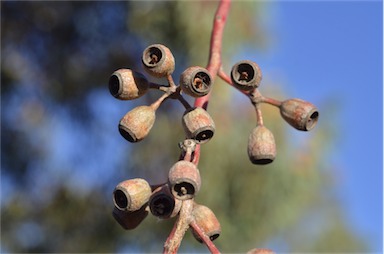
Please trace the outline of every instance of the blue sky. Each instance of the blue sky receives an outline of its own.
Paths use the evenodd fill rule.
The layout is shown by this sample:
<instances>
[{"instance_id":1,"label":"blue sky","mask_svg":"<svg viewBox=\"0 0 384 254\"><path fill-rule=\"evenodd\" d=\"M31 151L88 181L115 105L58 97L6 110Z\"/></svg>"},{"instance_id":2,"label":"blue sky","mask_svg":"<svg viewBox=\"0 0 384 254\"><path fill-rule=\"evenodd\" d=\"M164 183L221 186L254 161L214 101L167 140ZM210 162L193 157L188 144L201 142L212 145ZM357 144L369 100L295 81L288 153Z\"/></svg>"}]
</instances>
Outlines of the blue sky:
<instances>
[{"instance_id":1,"label":"blue sky","mask_svg":"<svg viewBox=\"0 0 384 254\"><path fill-rule=\"evenodd\" d=\"M337 184L337 194L350 224L360 234L365 235L373 250L382 249L382 232L383 228L382 213L383 204L382 145L383 106L382 102L383 90L383 37L382 2L378 1L273 1L267 6L268 13L265 22L273 42L266 52L257 52L255 58L263 64L265 76L278 73L278 79L282 79L289 87L282 87L290 95L308 100L321 107L327 101L336 102L338 108L335 112L331 112L332 107L320 108L319 129L322 121L332 121L338 137L333 141L330 161L336 164L340 180Z\"/></svg>"}]
</instances>

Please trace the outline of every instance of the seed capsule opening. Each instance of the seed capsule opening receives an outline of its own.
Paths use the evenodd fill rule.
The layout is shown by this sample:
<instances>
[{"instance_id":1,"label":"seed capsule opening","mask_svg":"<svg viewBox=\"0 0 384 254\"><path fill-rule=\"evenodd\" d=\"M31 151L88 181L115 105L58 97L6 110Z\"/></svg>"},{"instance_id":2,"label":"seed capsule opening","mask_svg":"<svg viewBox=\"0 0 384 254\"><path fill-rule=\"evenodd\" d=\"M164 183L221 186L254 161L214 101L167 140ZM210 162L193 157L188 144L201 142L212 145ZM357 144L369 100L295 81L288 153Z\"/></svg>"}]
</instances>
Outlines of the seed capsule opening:
<instances>
[{"instance_id":1,"label":"seed capsule opening","mask_svg":"<svg viewBox=\"0 0 384 254\"><path fill-rule=\"evenodd\" d=\"M162 52L159 48L155 47L149 47L145 52L145 56L144 60L145 64L149 67L153 67L155 66L162 60L163 56Z\"/></svg>"},{"instance_id":2,"label":"seed capsule opening","mask_svg":"<svg viewBox=\"0 0 384 254\"><path fill-rule=\"evenodd\" d=\"M206 91L209 91L211 84L211 80L210 75L205 72L201 72L201 71L197 73L196 74L193 80L193 86L192 86L194 90L195 91L200 94L201 93L206 93Z\"/></svg>"},{"instance_id":3,"label":"seed capsule opening","mask_svg":"<svg viewBox=\"0 0 384 254\"><path fill-rule=\"evenodd\" d=\"M130 130L125 127L121 125L119 125L119 132L123 137L124 138L128 141L132 143L136 142L138 141L135 135Z\"/></svg>"},{"instance_id":4,"label":"seed capsule opening","mask_svg":"<svg viewBox=\"0 0 384 254\"><path fill-rule=\"evenodd\" d=\"M123 191L121 190L116 190L114 193L114 199L115 203L120 209L124 209L128 207L128 202L129 202L127 197Z\"/></svg>"},{"instance_id":5,"label":"seed capsule opening","mask_svg":"<svg viewBox=\"0 0 384 254\"><path fill-rule=\"evenodd\" d=\"M196 136L196 141L199 143L203 143L209 140L213 137L214 133L215 132L210 129L206 129L208 130L203 130L199 132Z\"/></svg>"},{"instance_id":6,"label":"seed capsule opening","mask_svg":"<svg viewBox=\"0 0 384 254\"><path fill-rule=\"evenodd\" d=\"M246 83L250 81L254 78L254 74L255 74L254 70L250 64L246 63L241 63L243 64L238 65L237 71L235 77L240 83Z\"/></svg>"},{"instance_id":7,"label":"seed capsule opening","mask_svg":"<svg viewBox=\"0 0 384 254\"><path fill-rule=\"evenodd\" d=\"M152 214L157 217L167 217L171 214L172 214L175 204L175 202L171 197L163 195L158 195L160 196L156 196L150 200L150 209Z\"/></svg>"},{"instance_id":8,"label":"seed capsule opening","mask_svg":"<svg viewBox=\"0 0 384 254\"><path fill-rule=\"evenodd\" d=\"M109 80L109 90L112 96L117 97L120 93L121 95L121 87L119 78L115 75L112 75Z\"/></svg>"},{"instance_id":9,"label":"seed capsule opening","mask_svg":"<svg viewBox=\"0 0 384 254\"><path fill-rule=\"evenodd\" d=\"M320 112L316 111L312 113L308 119L306 126L306 129L309 130L313 129L317 123L319 115L319 113Z\"/></svg>"},{"instance_id":10,"label":"seed capsule opening","mask_svg":"<svg viewBox=\"0 0 384 254\"><path fill-rule=\"evenodd\" d=\"M173 189L173 193L177 195L179 197L181 197L186 196L184 197L192 196L195 194L195 190L194 186L190 183L186 182L183 182L179 184L175 184Z\"/></svg>"}]
</instances>

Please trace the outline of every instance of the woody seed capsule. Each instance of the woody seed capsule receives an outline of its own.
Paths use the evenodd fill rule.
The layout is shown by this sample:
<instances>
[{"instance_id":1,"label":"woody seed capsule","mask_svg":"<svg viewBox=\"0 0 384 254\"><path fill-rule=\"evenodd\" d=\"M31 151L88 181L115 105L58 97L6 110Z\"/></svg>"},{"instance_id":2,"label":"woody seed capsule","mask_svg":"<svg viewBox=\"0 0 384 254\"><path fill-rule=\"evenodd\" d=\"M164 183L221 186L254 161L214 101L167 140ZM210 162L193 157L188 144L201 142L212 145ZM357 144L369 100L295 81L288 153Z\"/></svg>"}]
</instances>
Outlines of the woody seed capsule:
<instances>
[{"instance_id":1,"label":"woody seed capsule","mask_svg":"<svg viewBox=\"0 0 384 254\"><path fill-rule=\"evenodd\" d=\"M194 219L196 223L201 229L210 239L212 241L219 237L221 233L221 227L219 222L212 210L207 207L203 205L195 204L195 205L192 212ZM203 243L203 242L200 236L194 231L192 231L195 238L195 239L201 243Z\"/></svg>"},{"instance_id":2,"label":"woody seed capsule","mask_svg":"<svg viewBox=\"0 0 384 254\"><path fill-rule=\"evenodd\" d=\"M198 144L199 143L205 143L209 141L213 137L215 130L215 125L213 120L206 110L199 107L187 109L184 113L182 120L182 124L187 138L196 140Z\"/></svg>"},{"instance_id":3,"label":"woody seed capsule","mask_svg":"<svg viewBox=\"0 0 384 254\"><path fill-rule=\"evenodd\" d=\"M249 137L248 144L248 154L249 158L253 164L257 164L262 165L270 163L275 159L276 155L276 146L274 137L272 132L263 125L257 125L252 131Z\"/></svg>"},{"instance_id":4,"label":"woody seed capsule","mask_svg":"<svg viewBox=\"0 0 384 254\"><path fill-rule=\"evenodd\" d=\"M161 44L154 44L149 46L143 51L142 60L143 65L146 71L151 75L158 78L165 77L173 73L175 66L175 61L170 49L165 46Z\"/></svg>"},{"instance_id":5,"label":"woody seed capsule","mask_svg":"<svg viewBox=\"0 0 384 254\"><path fill-rule=\"evenodd\" d=\"M136 179L131 179L123 181L116 186L113 193L113 201L116 208L122 211L128 211L132 212L138 210L147 203L152 192L151 188L147 181L143 179L139 178L134 178Z\"/></svg>"},{"instance_id":6,"label":"woody seed capsule","mask_svg":"<svg viewBox=\"0 0 384 254\"><path fill-rule=\"evenodd\" d=\"M209 93L212 83L212 79L210 73L204 68L198 66L194 66L188 68L181 74L179 83L182 90L184 92L189 95L193 97L201 97Z\"/></svg>"},{"instance_id":7,"label":"woody seed capsule","mask_svg":"<svg viewBox=\"0 0 384 254\"><path fill-rule=\"evenodd\" d=\"M149 200L149 207L152 214L157 217L162 219L166 219L175 217L179 212L182 204L182 201L178 199L175 199L173 195L171 193L168 184L164 184L166 185L161 186L154 190Z\"/></svg>"},{"instance_id":8,"label":"woody seed capsule","mask_svg":"<svg viewBox=\"0 0 384 254\"><path fill-rule=\"evenodd\" d=\"M168 179L170 188L173 195L176 199L184 200L193 198L200 189L201 185L201 180L199 171L196 166L196 165L191 162L182 160L175 163L172 167L169 172Z\"/></svg>"},{"instance_id":9,"label":"woody seed capsule","mask_svg":"<svg viewBox=\"0 0 384 254\"><path fill-rule=\"evenodd\" d=\"M112 74L109 80L109 90L112 95L116 98L123 100L130 100L135 99L140 97L146 93L149 87L148 82L144 75L138 72L133 71L129 69L119 69Z\"/></svg>"},{"instance_id":10,"label":"woody seed capsule","mask_svg":"<svg viewBox=\"0 0 384 254\"><path fill-rule=\"evenodd\" d=\"M152 128L156 118L155 113L155 109L150 106L139 106L128 112L120 121L118 127L120 133L124 138L130 142L136 142L140 141L146 137Z\"/></svg>"},{"instance_id":11,"label":"woody seed capsule","mask_svg":"<svg viewBox=\"0 0 384 254\"><path fill-rule=\"evenodd\" d=\"M231 79L234 86L239 89L245 91L249 91L259 86L262 78L262 74L259 66L255 63L251 61L247 60L244 60L239 62L234 65L231 71Z\"/></svg>"},{"instance_id":12,"label":"woody seed capsule","mask_svg":"<svg viewBox=\"0 0 384 254\"><path fill-rule=\"evenodd\" d=\"M281 115L290 125L299 130L304 131L308 131L314 128L318 121L319 113L316 107L312 104L303 100L299 99L289 99L281 103L280 107L280 111Z\"/></svg>"}]
</instances>

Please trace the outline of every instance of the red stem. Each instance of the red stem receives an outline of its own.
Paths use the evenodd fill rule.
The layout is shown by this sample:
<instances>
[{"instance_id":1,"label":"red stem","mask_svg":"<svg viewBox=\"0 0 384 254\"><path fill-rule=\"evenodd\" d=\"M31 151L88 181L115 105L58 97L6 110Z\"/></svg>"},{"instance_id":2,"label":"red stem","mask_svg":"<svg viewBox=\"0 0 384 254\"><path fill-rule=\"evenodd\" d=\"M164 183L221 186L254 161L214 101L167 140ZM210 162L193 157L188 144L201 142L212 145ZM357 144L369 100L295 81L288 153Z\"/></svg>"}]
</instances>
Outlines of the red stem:
<instances>
[{"instance_id":1,"label":"red stem","mask_svg":"<svg viewBox=\"0 0 384 254\"><path fill-rule=\"evenodd\" d=\"M221 57L222 41L223 33L230 7L230 0L221 0L219 4L218 8L215 14L210 44L210 50L209 61L206 69L210 72L212 79L213 84L217 74L220 70L221 66ZM197 98L194 103L194 107L201 107L207 110L209 100L212 90L212 88L210 93L202 97ZM197 145L195 150L193 162L197 165L199 161L200 155L200 145Z\"/></svg>"},{"instance_id":2,"label":"red stem","mask_svg":"<svg viewBox=\"0 0 384 254\"><path fill-rule=\"evenodd\" d=\"M199 235L199 236L203 241L206 245L211 253L214 254L219 254L220 252L214 244L210 239L202 230L197 224L194 220L190 223L190 225L193 229L195 233Z\"/></svg>"}]
</instances>

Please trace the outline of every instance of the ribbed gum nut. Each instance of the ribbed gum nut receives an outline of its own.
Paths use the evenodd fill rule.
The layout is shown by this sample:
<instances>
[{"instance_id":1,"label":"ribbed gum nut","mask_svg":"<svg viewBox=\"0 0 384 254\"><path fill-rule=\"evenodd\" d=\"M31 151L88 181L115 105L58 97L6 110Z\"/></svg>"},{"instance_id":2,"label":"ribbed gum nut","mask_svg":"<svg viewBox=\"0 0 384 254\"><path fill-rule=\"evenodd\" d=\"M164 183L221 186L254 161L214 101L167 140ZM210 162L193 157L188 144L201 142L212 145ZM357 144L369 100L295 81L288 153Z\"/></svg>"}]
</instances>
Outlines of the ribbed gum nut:
<instances>
[{"instance_id":1,"label":"ribbed gum nut","mask_svg":"<svg viewBox=\"0 0 384 254\"><path fill-rule=\"evenodd\" d=\"M136 211L132 212L122 211L118 209L115 207L112 213L114 218L124 229L129 230L135 229L147 216L148 212L145 205L142 208Z\"/></svg>"},{"instance_id":2,"label":"ribbed gum nut","mask_svg":"<svg viewBox=\"0 0 384 254\"><path fill-rule=\"evenodd\" d=\"M275 252L271 251L273 250L262 248L254 248L256 249L252 249L247 252L247 254L275 254Z\"/></svg>"},{"instance_id":3,"label":"ribbed gum nut","mask_svg":"<svg viewBox=\"0 0 384 254\"><path fill-rule=\"evenodd\" d=\"M203 205L195 204L195 205L192 212L194 219L196 223L201 229L210 239L212 241L219 237L221 233L221 227L219 222L212 210L207 207ZM192 231L195 238L195 239L201 243L203 243L203 242L200 236L193 230Z\"/></svg>"},{"instance_id":4,"label":"ribbed gum nut","mask_svg":"<svg viewBox=\"0 0 384 254\"><path fill-rule=\"evenodd\" d=\"M168 75L172 74L175 68L175 61L173 55L170 50L170 49L165 46L161 44L154 44L149 46L143 51L142 60L143 65L146 71L151 75L158 78L165 77Z\"/></svg>"},{"instance_id":5,"label":"ribbed gum nut","mask_svg":"<svg viewBox=\"0 0 384 254\"><path fill-rule=\"evenodd\" d=\"M132 179L126 180L118 184L115 188L113 194L113 201L116 208L122 211L131 211L129 212L137 211L147 203L152 193L151 187L146 180L139 178Z\"/></svg>"},{"instance_id":6,"label":"ribbed gum nut","mask_svg":"<svg viewBox=\"0 0 384 254\"><path fill-rule=\"evenodd\" d=\"M248 142L248 154L249 158L253 164L263 165L270 163L275 159L276 155L276 146L274 137L272 132L263 125L257 125L252 131L249 137Z\"/></svg>"},{"instance_id":7,"label":"ribbed gum nut","mask_svg":"<svg viewBox=\"0 0 384 254\"><path fill-rule=\"evenodd\" d=\"M252 61L246 60L242 60L244 61L237 62L233 67L231 71L231 79L234 86L239 89L245 91L249 91L259 86L262 78L262 74L260 68L257 64Z\"/></svg>"},{"instance_id":8,"label":"ribbed gum nut","mask_svg":"<svg viewBox=\"0 0 384 254\"><path fill-rule=\"evenodd\" d=\"M193 97L201 97L209 93L212 85L212 78L209 72L204 68L198 66L194 66L188 68L181 74L179 83L181 88L183 92Z\"/></svg>"},{"instance_id":9,"label":"ribbed gum nut","mask_svg":"<svg viewBox=\"0 0 384 254\"><path fill-rule=\"evenodd\" d=\"M197 193L200 189L201 185L201 180L199 171L196 166L196 165L191 162L187 161L177 161L172 167L169 172L168 179L171 192L176 199L184 200L193 198Z\"/></svg>"},{"instance_id":10,"label":"ribbed gum nut","mask_svg":"<svg viewBox=\"0 0 384 254\"><path fill-rule=\"evenodd\" d=\"M119 69L112 74L109 80L109 90L112 96L118 99L123 100L130 100L138 98L145 94L149 88L149 84L147 80L144 75L138 72L133 71L129 69Z\"/></svg>"},{"instance_id":11,"label":"ribbed gum nut","mask_svg":"<svg viewBox=\"0 0 384 254\"><path fill-rule=\"evenodd\" d=\"M146 137L150 131L153 126L156 117L155 113L155 109L149 106L138 106L130 111L120 120L118 128L120 133L127 141L132 142L136 142L140 141Z\"/></svg>"},{"instance_id":12,"label":"ribbed gum nut","mask_svg":"<svg viewBox=\"0 0 384 254\"><path fill-rule=\"evenodd\" d=\"M303 100L299 99L289 99L282 102L280 106L280 113L283 118L292 126L297 129L303 131L308 131L314 128L318 121L319 113L316 107L312 104Z\"/></svg>"},{"instance_id":13,"label":"ribbed gum nut","mask_svg":"<svg viewBox=\"0 0 384 254\"><path fill-rule=\"evenodd\" d=\"M175 217L179 212L182 204L182 201L178 199L175 199L173 195L171 193L168 184L164 184L166 185L161 186L154 190L149 200L149 207L152 214L157 217L161 219L166 219Z\"/></svg>"},{"instance_id":14,"label":"ribbed gum nut","mask_svg":"<svg viewBox=\"0 0 384 254\"><path fill-rule=\"evenodd\" d=\"M215 130L215 125L213 120L206 110L200 107L193 108L187 109L184 113L182 120L182 124L186 135L188 139L194 139L198 143L202 144L207 142L213 137Z\"/></svg>"}]
</instances>

